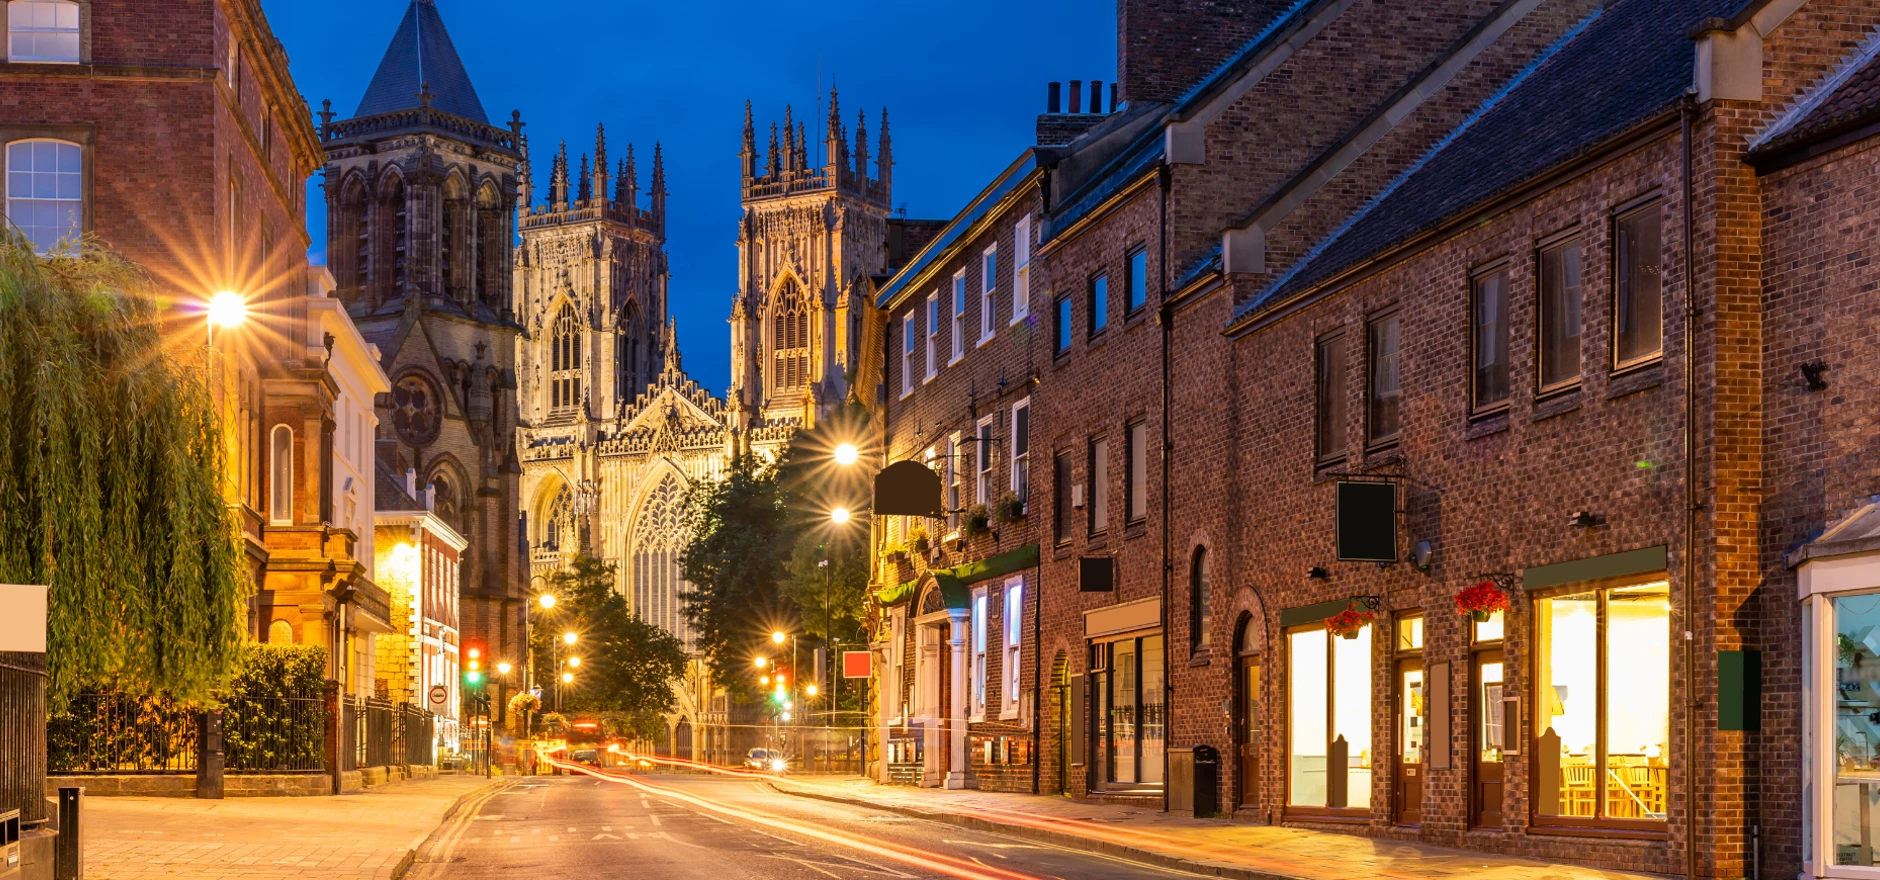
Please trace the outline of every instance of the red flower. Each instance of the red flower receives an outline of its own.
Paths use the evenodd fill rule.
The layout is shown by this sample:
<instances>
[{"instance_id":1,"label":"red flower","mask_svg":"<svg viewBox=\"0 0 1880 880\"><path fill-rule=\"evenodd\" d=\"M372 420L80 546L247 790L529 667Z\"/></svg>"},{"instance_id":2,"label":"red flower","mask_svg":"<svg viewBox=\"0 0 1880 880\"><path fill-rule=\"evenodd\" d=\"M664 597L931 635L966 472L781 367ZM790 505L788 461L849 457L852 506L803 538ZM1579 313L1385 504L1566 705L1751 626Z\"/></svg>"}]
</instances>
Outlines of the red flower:
<instances>
[{"instance_id":1,"label":"red flower","mask_svg":"<svg viewBox=\"0 0 1880 880\"><path fill-rule=\"evenodd\" d=\"M1364 626L1372 624L1375 620L1376 615L1369 611L1359 610L1349 605L1345 610L1325 619L1325 624L1328 631L1334 635L1348 638L1355 637Z\"/></svg>"},{"instance_id":2,"label":"red flower","mask_svg":"<svg viewBox=\"0 0 1880 880\"><path fill-rule=\"evenodd\" d=\"M1485 580L1459 592L1455 598L1458 611L1464 614L1506 612L1510 606L1508 595L1504 592L1492 581Z\"/></svg>"}]
</instances>

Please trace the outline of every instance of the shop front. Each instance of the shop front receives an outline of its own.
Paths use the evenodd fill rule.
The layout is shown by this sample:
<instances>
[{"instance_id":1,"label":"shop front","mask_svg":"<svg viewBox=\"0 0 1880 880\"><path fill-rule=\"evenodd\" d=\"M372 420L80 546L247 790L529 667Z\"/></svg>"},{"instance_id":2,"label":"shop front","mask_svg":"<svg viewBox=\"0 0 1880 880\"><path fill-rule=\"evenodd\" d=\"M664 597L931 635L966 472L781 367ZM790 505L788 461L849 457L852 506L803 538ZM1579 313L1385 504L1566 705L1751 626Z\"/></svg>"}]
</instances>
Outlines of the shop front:
<instances>
[{"instance_id":1,"label":"shop front","mask_svg":"<svg viewBox=\"0 0 1880 880\"><path fill-rule=\"evenodd\" d=\"M1118 794L1160 794L1165 784L1166 756L1165 699L1166 689L1166 654L1159 599L1149 599L1101 608L1085 613L1085 635L1089 653L1088 694L1091 759L1087 763L1090 791Z\"/></svg>"},{"instance_id":2,"label":"shop front","mask_svg":"<svg viewBox=\"0 0 1880 880\"><path fill-rule=\"evenodd\" d=\"M1803 792L1804 876L1812 878L1880 878L1880 733L1880 507L1871 504L1790 555L1789 564L1796 569L1803 612L1804 743L1803 754L1805 778Z\"/></svg>"}]
</instances>

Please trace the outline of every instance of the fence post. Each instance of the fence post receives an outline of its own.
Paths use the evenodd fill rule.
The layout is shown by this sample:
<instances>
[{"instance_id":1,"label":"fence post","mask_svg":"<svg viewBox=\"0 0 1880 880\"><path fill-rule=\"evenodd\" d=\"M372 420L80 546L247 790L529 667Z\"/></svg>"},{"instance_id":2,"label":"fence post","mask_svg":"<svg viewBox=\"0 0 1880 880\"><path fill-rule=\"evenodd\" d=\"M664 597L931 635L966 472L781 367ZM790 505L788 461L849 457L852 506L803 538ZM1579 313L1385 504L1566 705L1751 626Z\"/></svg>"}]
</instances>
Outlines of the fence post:
<instances>
[{"instance_id":1,"label":"fence post","mask_svg":"<svg viewBox=\"0 0 1880 880\"><path fill-rule=\"evenodd\" d=\"M225 757L223 745L223 716L219 708L202 711L198 716L198 745L195 796L200 799L223 799Z\"/></svg>"},{"instance_id":2,"label":"fence post","mask_svg":"<svg viewBox=\"0 0 1880 880\"><path fill-rule=\"evenodd\" d=\"M58 808L59 832L54 841L54 880L79 880L84 877L82 811L84 787L62 785L59 789Z\"/></svg>"},{"instance_id":3,"label":"fence post","mask_svg":"<svg viewBox=\"0 0 1880 880\"><path fill-rule=\"evenodd\" d=\"M334 680L327 680L324 684L323 696L326 708L325 729L325 760L331 779L331 793L338 796L342 791L342 780L341 743L342 717L340 702L339 683Z\"/></svg>"}]
</instances>

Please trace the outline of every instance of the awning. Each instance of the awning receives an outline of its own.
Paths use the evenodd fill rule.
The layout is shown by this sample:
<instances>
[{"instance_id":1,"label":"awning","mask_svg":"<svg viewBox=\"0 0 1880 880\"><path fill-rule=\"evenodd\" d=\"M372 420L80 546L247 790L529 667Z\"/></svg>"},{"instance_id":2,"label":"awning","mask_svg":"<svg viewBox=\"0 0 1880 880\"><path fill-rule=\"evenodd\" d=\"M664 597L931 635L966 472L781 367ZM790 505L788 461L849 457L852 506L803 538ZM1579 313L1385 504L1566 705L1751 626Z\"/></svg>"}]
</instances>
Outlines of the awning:
<instances>
[{"instance_id":1,"label":"awning","mask_svg":"<svg viewBox=\"0 0 1880 880\"><path fill-rule=\"evenodd\" d=\"M968 585L1035 567L1039 559L1039 547L1034 543L978 561L948 568L931 570L927 573L932 575L940 589L945 608L955 611L964 611L970 608L970 592ZM881 588L876 593L877 601L885 607L912 600L918 592L919 579Z\"/></svg>"}]
</instances>

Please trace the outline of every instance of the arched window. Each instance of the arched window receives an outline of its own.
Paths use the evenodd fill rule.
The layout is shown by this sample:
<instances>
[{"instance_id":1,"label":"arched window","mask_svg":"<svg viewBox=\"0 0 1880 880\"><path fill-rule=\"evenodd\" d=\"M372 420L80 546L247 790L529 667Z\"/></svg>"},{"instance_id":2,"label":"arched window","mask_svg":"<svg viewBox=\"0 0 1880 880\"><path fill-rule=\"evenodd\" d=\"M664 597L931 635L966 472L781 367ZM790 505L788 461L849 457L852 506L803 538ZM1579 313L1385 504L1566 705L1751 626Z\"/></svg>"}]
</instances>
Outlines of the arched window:
<instances>
[{"instance_id":1,"label":"arched window","mask_svg":"<svg viewBox=\"0 0 1880 880\"><path fill-rule=\"evenodd\" d=\"M376 217L372 225L373 281L376 291L374 301L380 303L400 298L404 294L407 244L406 223L407 217L405 188L401 177L393 173L381 182Z\"/></svg>"},{"instance_id":2,"label":"arched window","mask_svg":"<svg viewBox=\"0 0 1880 880\"><path fill-rule=\"evenodd\" d=\"M680 639L688 651L693 647L693 637L683 615L682 595L691 589L683 579L680 560L685 543L685 487L675 474L668 472L644 500L632 526L632 548L631 563L633 610L643 620L661 628Z\"/></svg>"},{"instance_id":3,"label":"arched window","mask_svg":"<svg viewBox=\"0 0 1880 880\"><path fill-rule=\"evenodd\" d=\"M267 641L272 644L292 644L294 639L292 626L287 621L276 619L269 625Z\"/></svg>"},{"instance_id":4,"label":"arched window","mask_svg":"<svg viewBox=\"0 0 1880 880\"><path fill-rule=\"evenodd\" d=\"M486 179L477 192L476 203L477 271L475 281L475 295L494 308L499 305L507 282L503 261L508 252L511 234L508 229L509 214L503 210L504 203L494 183Z\"/></svg>"},{"instance_id":5,"label":"arched window","mask_svg":"<svg viewBox=\"0 0 1880 880\"><path fill-rule=\"evenodd\" d=\"M31 241L37 253L44 255L54 253L61 244L77 237L82 228L83 154L80 145L62 141L36 139L9 142L6 155L7 218Z\"/></svg>"},{"instance_id":6,"label":"arched window","mask_svg":"<svg viewBox=\"0 0 1880 880\"><path fill-rule=\"evenodd\" d=\"M555 412L569 412L579 408L581 400L581 353L583 328L571 305L564 303L553 322L550 337L550 409Z\"/></svg>"},{"instance_id":7,"label":"arched window","mask_svg":"<svg viewBox=\"0 0 1880 880\"><path fill-rule=\"evenodd\" d=\"M468 188L461 176L454 173L447 179L444 190L444 203L441 266L447 296L459 302L468 304L470 297L471 260L472 252L471 241L472 205Z\"/></svg>"},{"instance_id":8,"label":"arched window","mask_svg":"<svg viewBox=\"0 0 1880 880\"><path fill-rule=\"evenodd\" d=\"M330 250L337 285L343 295L356 294L369 288L371 261L369 212L370 204L363 179L355 174L342 185L338 205L334 212L338 227L336 238Z\"/></svg>"},{"instance_id":9,"label":"arched window","mask_svg":"<svg viewBox=\"0 0 1880 880\"><path fill-rule=\"evenodd\" d=\"M80 26L80 5L70 0L15 0L7 4L9 41L7 62L79 63L81 59Z\"/></svg>"},{"instance_id":10,"label":"arched window","mask_svg":"<svg viewBox=\"0 0 1880 880\"><path fill-rule=\"evenodd\" d=\"M801 289L790 280L779 292L778 302L772 316L772 386L775 391L784 392L799 389L806 385L809 377L810 345L809 310Z\"/></svg>"},{"instance_id":11,"label":"arched window","mask_svg":"<svg viewBox=\"0 0 1880 880\"><path fill-rule=\"evenodd\" d=\"M628 300L620 327L618 366L619 399L624 402L631 403L647 383L643 374L641 317L637 302Z\"/></svg>"},{"instance_id":12,"label":"arched window","mask_svg":"<svg viewBox=\"0 0 1880 880\"><path fill-rule=\"evenodd\" d=\"M562 549L563 541L575 541L573 502L572 494L567 486L562 486L544 511L543 522L543 549L554 551Z\"/></svg>"},{"instance_id":13,"label":"arched window","mask_svg":"<svg viewBox=\"0 0 1880 880\"><path fill-rule=\"evenodd\" d=\"M429 486L432 496L432 512L453 528L461 528L458 518L459 512L458 500L451 487L450 481L444 476L440 474L433 477Z\"/></svg>"},{"instance_id":14,"label":"arched window","mask_svg":"<svg viewBox=\"0 0 1880 880\"><path fill-rule=\"evenodd\" d=\"M277 525L292 525L294 517L293 509L294 479L293 454L294 444L293 429L285 424L275 426L271 434L270 457L271 470L270 487L270 522Z\"/></svg>"},{"instance_id":15,"label":"arched window","mask_svg":"<svg viewBox=\"0 0 1880 880\"><path fill-rule=\"evenodd\" d=\"M1211 607L1209 562L1207 548L1198 546L1194 552L1191 568L1191 622L1190 637L1192 649L1199 650L1208 646L1210 641Z\"/></svg>"}]
</instances>

